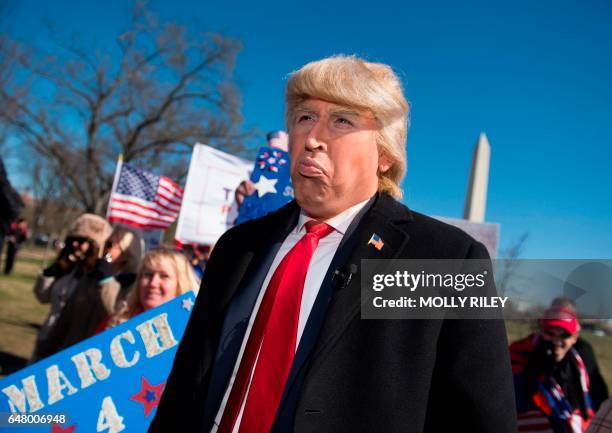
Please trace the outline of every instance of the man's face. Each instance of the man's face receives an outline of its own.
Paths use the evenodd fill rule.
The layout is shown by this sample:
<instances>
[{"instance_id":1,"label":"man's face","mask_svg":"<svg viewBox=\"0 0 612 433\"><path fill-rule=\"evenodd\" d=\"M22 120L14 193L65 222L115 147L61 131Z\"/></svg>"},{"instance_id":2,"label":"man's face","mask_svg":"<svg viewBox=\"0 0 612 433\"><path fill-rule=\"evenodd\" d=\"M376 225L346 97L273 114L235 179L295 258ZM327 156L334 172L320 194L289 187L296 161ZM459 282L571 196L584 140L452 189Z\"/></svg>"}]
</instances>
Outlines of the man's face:
<instances>
[{"instance_id":1,"label":"man's face","mask_svg":"<svg viewBox=\"0 0 612 433\"><path fill-rule=\"evenodd\" d=\"M297 108L291 121L289 134L291 165L291 176L298 204L309 216L320 219L331 218L352 206L371 197L377 191L378 181L377 170L386 171L390 166L386 157L379 158L376 142L377 122L371 113L342 106L316 99L308 99Z\"/></svg>"},{"instance_id":2,"label":"man's face","mask_svg":"<svg viewBox=\"0 0 612 433\"><path fill-rule=\"evenodd\" d=\"M547 328L542 329L541 334L543 339L552 342L554 345L554 351L553 351L555 362L560 362L565 356L570 349L576 342L578 337L578 333L574 334L571 334L564 329L556 326L552 326Z\"/></svg>"}]
</instances>

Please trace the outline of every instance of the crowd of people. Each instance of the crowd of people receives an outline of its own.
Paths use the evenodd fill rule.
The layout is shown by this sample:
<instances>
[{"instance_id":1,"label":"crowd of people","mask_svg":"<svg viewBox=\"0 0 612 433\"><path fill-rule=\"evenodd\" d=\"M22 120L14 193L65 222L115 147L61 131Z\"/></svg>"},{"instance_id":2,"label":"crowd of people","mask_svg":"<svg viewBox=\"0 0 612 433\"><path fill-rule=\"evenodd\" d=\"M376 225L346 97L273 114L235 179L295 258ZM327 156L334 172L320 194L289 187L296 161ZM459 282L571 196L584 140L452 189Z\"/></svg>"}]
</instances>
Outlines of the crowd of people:
<instances>
[{"instance_id":1,"label":"crowd of people","mask_svg":"<svg viewBox=\"0 0 612 433\"><path fill-rule=\"evenodd\" d=\"M539 320L537 331L508 346L502 317L487 320L363 320L359 314L361 302L360 278L351 279L362 259L427 258L489 261L485 246L458 229L408 209L397 200L401 195L400 183L406 169L405 143L409 110L399 79L388 65L367 62L352 56L336 56L306 65L289 77L286 95L292 178L296 201L269 215L232 228L219 241L209 263L210 249L188 244L183 252L167 248L145 249L138 233L122 226L113 228L103 217L86 213L75 219L55 260L38 277L33 289L38 300L51 306L37 339L31 362L40 360L160 305L190 290L198 291L200 277L208 295L198 297L150 431L173 431L178 415L188 431L222 432L253 431L381 431L513 433L518 432L580 433L605 431L612 402L591 346L580 335L580 323L574 303L568 298L555 299ZM9 229L10 269L20 244L28 237L27 223L18 220ZM238 204L255 191L252 182L244 181L234 193ZM330 277L330 268L349 275L342 285Z\"/></svg>"},{"instance_id":2,"label":"crowd of people","mask_svg":"<svg viewBox=\"0 0 612 433\"><path fill-rule=\"evenodd\" d=\"M103 217L84 213L76 219L68 230L63 247L51 264L38 275L33 290L39 302L50 305L49 312L40 329L30 363L38 361L91 336L118 325L143 312L156 307L190 290L197 291L210 251L210 247L186 244L180 250L161 247L145 252L143 241L136 232L122 226L112 227ZM519 433L540 432L562 433L605 432L611 421L604 416L611 412L612 401L608 400L608 391L591 345L580 336L580 326L574 302L568 298L556 298L543 314L536 331L510 345L510 350L518 419ZM29 235L27 223L22 217L10 224L7 238L6 273L12 270L16 252ZM238 202L253 193L252 183L245 181L235 190Z\"/></svg>"},{"instance_id":3,"label":"crowd of people","mask_svg":"<svg viewBox=\"0 0 612 433\"><path fill-rule=\"evenodd\" d=\"M123 226L112 227L105 219L97 215L85 213L73 222L66 235L64 245L50 265L43 269L36 279L33 290L38 301L50 305L49 313L41 326L30 361L32 363L47 357L109 328L117 325L140 313L156 307L190 290L197 292L199 288L199 280L189 259L182 251L163 247L152 249L145 253L143 240L137 232Z\"/></svg>"}]
</instances>

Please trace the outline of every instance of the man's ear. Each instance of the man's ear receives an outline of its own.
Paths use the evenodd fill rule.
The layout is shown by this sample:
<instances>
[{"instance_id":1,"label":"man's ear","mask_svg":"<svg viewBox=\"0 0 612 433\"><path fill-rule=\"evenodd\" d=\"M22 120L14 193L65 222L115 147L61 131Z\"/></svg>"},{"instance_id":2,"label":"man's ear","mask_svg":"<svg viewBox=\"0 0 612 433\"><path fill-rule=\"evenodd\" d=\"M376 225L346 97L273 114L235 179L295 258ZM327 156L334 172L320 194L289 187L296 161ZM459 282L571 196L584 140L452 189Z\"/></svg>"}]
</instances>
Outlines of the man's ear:
<instances>
[{"instance_id":1,"label":"man's ear","mask_svg":"<svg viewBox=\"0 0 612 433\"><path fill-rule=\"evenodd\" d=\"M389 170L392 166L393 165L393 161L384 153L383 153L379 156L378 167L378 172L380 173L384 173Z\"/></svg>"}]
</instances>

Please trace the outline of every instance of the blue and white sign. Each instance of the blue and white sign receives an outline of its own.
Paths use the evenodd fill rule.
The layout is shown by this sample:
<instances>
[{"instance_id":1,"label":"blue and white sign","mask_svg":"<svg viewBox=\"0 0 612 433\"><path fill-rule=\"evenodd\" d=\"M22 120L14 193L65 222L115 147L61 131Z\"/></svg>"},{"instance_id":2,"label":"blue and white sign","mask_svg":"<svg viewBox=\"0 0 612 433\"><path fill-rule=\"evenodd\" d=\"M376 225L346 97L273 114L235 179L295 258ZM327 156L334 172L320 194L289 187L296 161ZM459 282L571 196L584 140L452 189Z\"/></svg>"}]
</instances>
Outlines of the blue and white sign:
<instances>
[{"instance_id":1,"label":"blue and white sign","mask_svg":"<svg viewBox=\"0 0 612 433\"><path fill-rule=\"evenodd\" d=\"M254 168L250 178L256 188L256 192L250 196L246 197L240 208L239 214L236 224L256 218L264 216L268 213L281 207L293 199L294 195L290 177L290 162L288 152L272 147L262 147L259 151L255 161Z\"/></svg>"},{"instance_id":2,"label":"blue and white sign","mask_svg":"<svg viewBox=\"0 0 612 433\"><path fill-rule=\"evenodd\" d=\"M195 293L189 292L156 308L143 313L120 325L88 339L5 378L0 381L0 414L4 415L0 423L0 431L15 432L89 433L94 432L145 432L154 416L180 340L183 334L195 300Z\"/></svg>"}]
</instances>

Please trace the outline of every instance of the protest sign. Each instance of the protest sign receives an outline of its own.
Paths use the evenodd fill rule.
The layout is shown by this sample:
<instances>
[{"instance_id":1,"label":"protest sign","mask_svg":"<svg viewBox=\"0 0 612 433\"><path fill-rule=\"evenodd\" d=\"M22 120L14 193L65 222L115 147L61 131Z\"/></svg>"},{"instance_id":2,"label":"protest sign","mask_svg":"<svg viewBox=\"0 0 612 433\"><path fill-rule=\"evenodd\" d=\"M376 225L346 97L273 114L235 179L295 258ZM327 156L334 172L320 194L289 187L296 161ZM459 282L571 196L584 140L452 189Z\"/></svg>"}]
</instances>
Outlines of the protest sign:
<instances>
[{"instance_id":1,"label":"protest sign","mask_svg":"<svg viewBox=\"0 0 612 433\"><path fill-rule=\"evenodd\" d=\"M500 234L500 227L498 223L479 222L475 222L463 219L435 216L434 218L457 227L464 231L481 243L486 247L491 258L496 258L497 254Z\"/></svg>"},{"instance_id":2,"label":"protest sign","mask_svg":"<svg viewBox=\"0 0 612 433\"><path fill-rule=\"evenodd\" d=\"M258 153L250 180L253 182L256 189L255 193L245 198L243 203L240 208L239 216L236 223L239 224L245 221L263 216L270 212L275 210L292 200L294 195L290 177L290 161L288 152L272 147L262 147Z\"/></svg>"},{"instance_id":3,"label":"protest sign","mask_svg":"<svg viewBox=\"0 0 612 433\"><path fill-rule=\"evenodd\" d=\"M206 245L213 245L228 228L232 227L238 215L234 199L234 192L242 180L248 179L253 163L202 144L196 144L193 151L183 197L175 238L182 243L194 243Z\"/></svg>"},{"instance_id":4,"label":"protest sign","mask_svg":"<svg viewBox=\"0 0 612 433\"><path fill-rule=\"evenodd\" d=\"M145 432L152 420L170 370L178 344L184 332L195 298L194 292L189 292L156 308L143 313L120 325L88 339L0 380L0 431L29 432L100 432L117 433L122 431L131 432Z\"/></svg>"}]
</instances>

